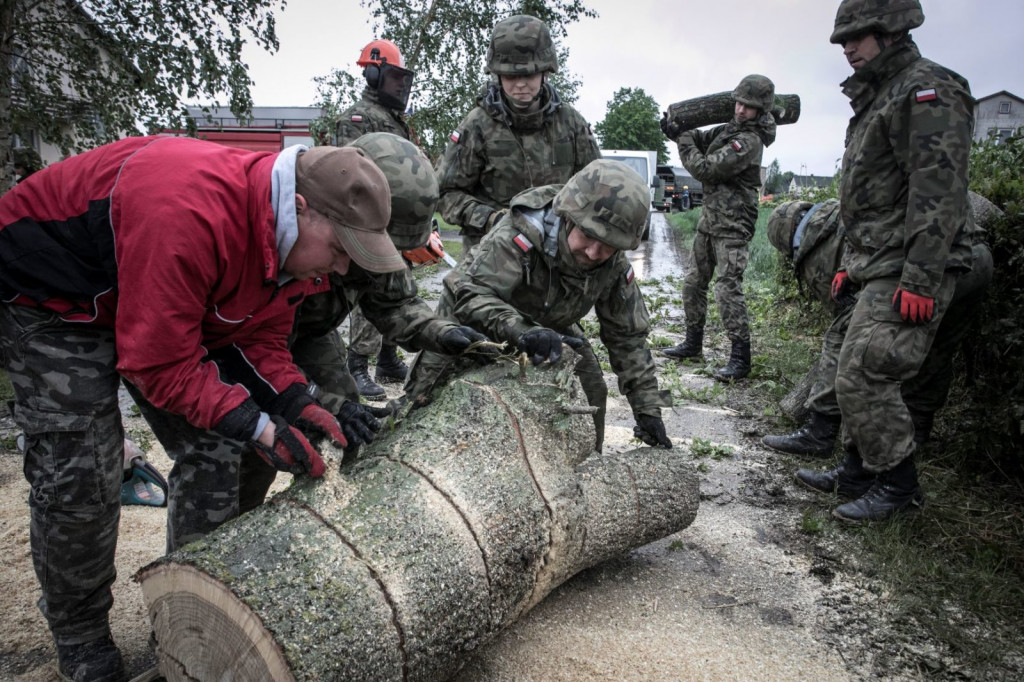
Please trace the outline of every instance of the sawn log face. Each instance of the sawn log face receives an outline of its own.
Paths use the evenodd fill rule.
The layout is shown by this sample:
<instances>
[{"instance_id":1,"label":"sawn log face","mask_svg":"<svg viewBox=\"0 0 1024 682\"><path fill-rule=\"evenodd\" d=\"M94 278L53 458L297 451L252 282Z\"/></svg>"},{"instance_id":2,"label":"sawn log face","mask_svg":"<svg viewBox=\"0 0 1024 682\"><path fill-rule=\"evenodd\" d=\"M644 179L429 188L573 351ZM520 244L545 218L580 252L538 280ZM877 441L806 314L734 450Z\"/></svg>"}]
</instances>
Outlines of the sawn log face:
<instances>
[{"instance_id":1,"label":"sawn log face","mask_svg":"<svg viewBox=\"0 0 1024 682\"><path fill-rule=\"evenodd\" d=\"M330 450L328 473L318 481L300 480L264 505L197 542L143 569L138 575L157 637L162 672L169 679L400 680L442 680L457 671L466 655L498 634L565 580L589 566L684 528L694 520L698 504L697 478L678 450L642 448L614 456L588 455L595 435L590 415L563 413L562 406L587 404L570 367L523 371L515 364L503 363L465 373L440 392L432 406L419 410L364 451L359 461L339 467L341 452Z\"/></svg>"}]
</instances>

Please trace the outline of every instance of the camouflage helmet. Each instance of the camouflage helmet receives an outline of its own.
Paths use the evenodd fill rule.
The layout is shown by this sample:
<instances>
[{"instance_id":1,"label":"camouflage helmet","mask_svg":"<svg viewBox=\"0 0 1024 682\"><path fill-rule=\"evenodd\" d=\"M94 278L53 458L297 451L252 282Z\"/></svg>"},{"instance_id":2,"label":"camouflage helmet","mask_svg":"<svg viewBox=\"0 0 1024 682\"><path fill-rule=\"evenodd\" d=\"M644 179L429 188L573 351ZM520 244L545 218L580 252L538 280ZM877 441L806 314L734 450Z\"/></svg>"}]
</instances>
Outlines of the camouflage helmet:
<instances>
[{"instance_id":1,"label":"camouflage helmet","mask_svg":"<svg viewBox=\"0 0 1024 682\"><path fill-rule=\"evenodd\" d=\"M414 143L394 134L383 132L375 132L362 135L348 145L363 151L383 173L387 180L391 191L391 219L386 230L399 251L419 248L426 243L432 230L432 222L439 196L439 188L437 178L429 161Z\"/></svg>"},{"instance_id":2,"label":"camouflage helmet","mask_svg":"<svg viewBox=\"0 0 1024 682\"><path fill-rule=\"evenodd\" d=\"M12 149L12 159L13 165L24 169L27 175L42 169L42 161L40 156L36 150L30 147L16 147Z\"/></svg>"},{"instance_id":3,"label":"camouflage helmet","mask_svg":"<svg viewBox=\"0 0 1024 682\"><path fill-rule=\"evenodd\" d=\"M850 38L873 33L884 34L898 33L910 30L922 25L924 21L924 14L919 0L842 0L836 15L833 33L830 38L830 43L839 44Z\"/></svg>"},{"instance_id":4,"label":"camouflage helmet","mask_svg":"<svg viewBox=\"0 0 1024 682\"><path fill-rule=\"evenodd\" d=\"M743 78L733 91L732 96L733 100L748 106L757 108L763 113L770 112L774 105L774 83L764 75L752 74Z\"/></svg>"},{"instance_id":5,"label":"camouflage helmet","mask_svg":"<svg viewBox=\"0 0 1024 682\"><path fill-rule=\"evenodd\" d=\"M542 21L530 15L515 15L499 21L494 26L487 54L487 72L500 76L519 76L558 71L557 55L548 26Z\"/></svg>"},{"instance_id":6,"label":"camouflage helmet","mask_svg":"<svg viewBox=\"0 0 1024 682\"><path fill-rule=\"evenodd\" d=\"M780 204L770 215L767 226L767 235L770 242L778 251L788 258L793 258L793 238L797 227L807 211L813 207L812 202L796 200Z\"/></svg>"},{"instance_id":7,"label":"camouflage helmet","mask_svg":"<svg viewBox=\"0 0 1024 682\"><path fill-rule=\"evenodd\" d=\"M649 211L651 198L646 184L639 174L622 162L608 159L598 159L591 162L568 181L554 198L552 208L557 215L570 220L588 236L619 250L635 249L640 243Z\"/></svg>"}]
</instances>

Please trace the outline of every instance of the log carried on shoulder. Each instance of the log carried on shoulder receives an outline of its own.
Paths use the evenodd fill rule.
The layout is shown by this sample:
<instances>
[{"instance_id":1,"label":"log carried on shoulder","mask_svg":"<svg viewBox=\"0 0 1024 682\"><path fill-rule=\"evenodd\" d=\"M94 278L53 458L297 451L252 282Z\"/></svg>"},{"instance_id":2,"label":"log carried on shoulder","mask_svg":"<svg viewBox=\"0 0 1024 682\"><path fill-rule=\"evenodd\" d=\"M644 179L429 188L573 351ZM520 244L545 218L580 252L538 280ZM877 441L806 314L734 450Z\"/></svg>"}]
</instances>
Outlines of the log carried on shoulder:
<instances>
[{"instance_id":1,"label":"log carried on shoulder","mask_svg":"<svg viewBox=\"0 0 1024 682\"><path fill-rule=\"evenodd\" d=\"M454 675L468 654L500 633L565 580L587 567L687 527L695 518L699 500L697 478L691 466L674 450L642 448L615 456L588 455L594 439L593 422L570 365L540 371L505 362L469 371L439 391L434 403L413 413L394 431L377 439L355 463L339 467L341 451L324 452L332 460L323 479L298 481L263 505L196 542L142 569L138 575L157 640L161 673L169 680L438 680Z\"/></svg>"},{"instance_id":2,"label":"log carried on shoulder","mask_svg":"<svg viewBox=\"0 0 1024 682\"><path fill-rule=\"evenodd\" d=\"M669 105L667 112L669 120L678 123L680 130L690 130L709 125L716 125L729 122L733 118L735 102L731 90L682 101ZM775 95L772 113L777 125L791 124L798 121L800 114L800 97L795 94Z\"/></svg>"}]
</instances>

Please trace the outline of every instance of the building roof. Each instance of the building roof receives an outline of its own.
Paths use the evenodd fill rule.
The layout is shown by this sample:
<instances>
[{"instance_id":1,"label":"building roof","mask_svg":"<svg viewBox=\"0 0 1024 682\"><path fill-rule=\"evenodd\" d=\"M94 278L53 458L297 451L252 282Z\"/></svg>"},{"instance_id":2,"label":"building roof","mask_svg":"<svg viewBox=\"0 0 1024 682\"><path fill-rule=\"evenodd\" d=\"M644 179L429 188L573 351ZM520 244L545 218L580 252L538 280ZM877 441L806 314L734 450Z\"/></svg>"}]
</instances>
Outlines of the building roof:
<instances>
[{"instance_id":1,"label":"building roof","mask_svg":"<svg viewBox=\"0 0 1024 682\"><path fill-rule=\"evenodd\" d=\"M975 101L976 104L993 98L1000 97L1008 97L1016 100L1020 102L1024 102L1024 99L1021 98L1005 90L1000 91L984 97L977 98Z\"/></svg>"},{"instance_id":2,"label":"building roof","mask_svg":"<svg viewBox=\"0 0 1024 682\"><path fill-rule=\"evenodd\" d=\"M815 187L828 187L833 181L833 176L796 175L793 175L792 181L796 187L806 188Z\"/></svg>"}]
</instances>

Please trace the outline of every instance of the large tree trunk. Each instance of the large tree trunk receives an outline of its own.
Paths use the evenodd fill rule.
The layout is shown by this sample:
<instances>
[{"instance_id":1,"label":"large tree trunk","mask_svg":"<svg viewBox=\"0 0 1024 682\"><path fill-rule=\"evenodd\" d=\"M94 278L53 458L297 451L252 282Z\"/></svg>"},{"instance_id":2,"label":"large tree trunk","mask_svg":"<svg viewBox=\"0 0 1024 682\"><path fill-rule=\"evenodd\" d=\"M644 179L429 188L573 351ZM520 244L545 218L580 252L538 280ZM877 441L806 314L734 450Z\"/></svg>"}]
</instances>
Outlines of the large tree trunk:
<instances>
[{"instance_id":1,"label":"large tree trunk","mask_svg":"<svg viewBox=\"0 0 1024 682\"><path fill-rule=\"evenodd\" d=\"M779 405L783 413L797 424L803 424L807 419L809 411L805 404L809 396L817 374L820 360L816 360L801 379L796 383L789 393L780 400Z\"/></svg>"},{"instance_id":2,"label":"large tree trunk","mask_svg":"<svg viewBox=\"0 0 1024 682\"><path fill-rule=\"evenodd\" d=\"M594 564L687 527L695 517L699 499L696 475L677 450L642 448L614 456L588 456L594 439L593 422L570 366L539 371L506 363L474 370L454 380L429 407L418 410L391 433L379 438L355 463L338 468L339 451L329 451L328 473L321 480L300 480L266 504L197 542L141 570L138 575L159 645L160 670L170 680L436 680L456 673L466 655L497 635L569 577Z\"/></svg>"},{"instance_id":3,"label":"large tree trunk","mask_svg":"<svg viewBox=\"0 0 1024 682\"><path fill-rule=\"evenodd\" d=\"M735 102L731 91L698 97L672 104L668 107L668 118L679 125L681 130L691 130L705 126L727 123L733 118ZM794 94L775 95L775 104L772 110L772 114L777 124L782 125L794 123L800 118L800 97Z\"/></svg>"}]
</instances>

